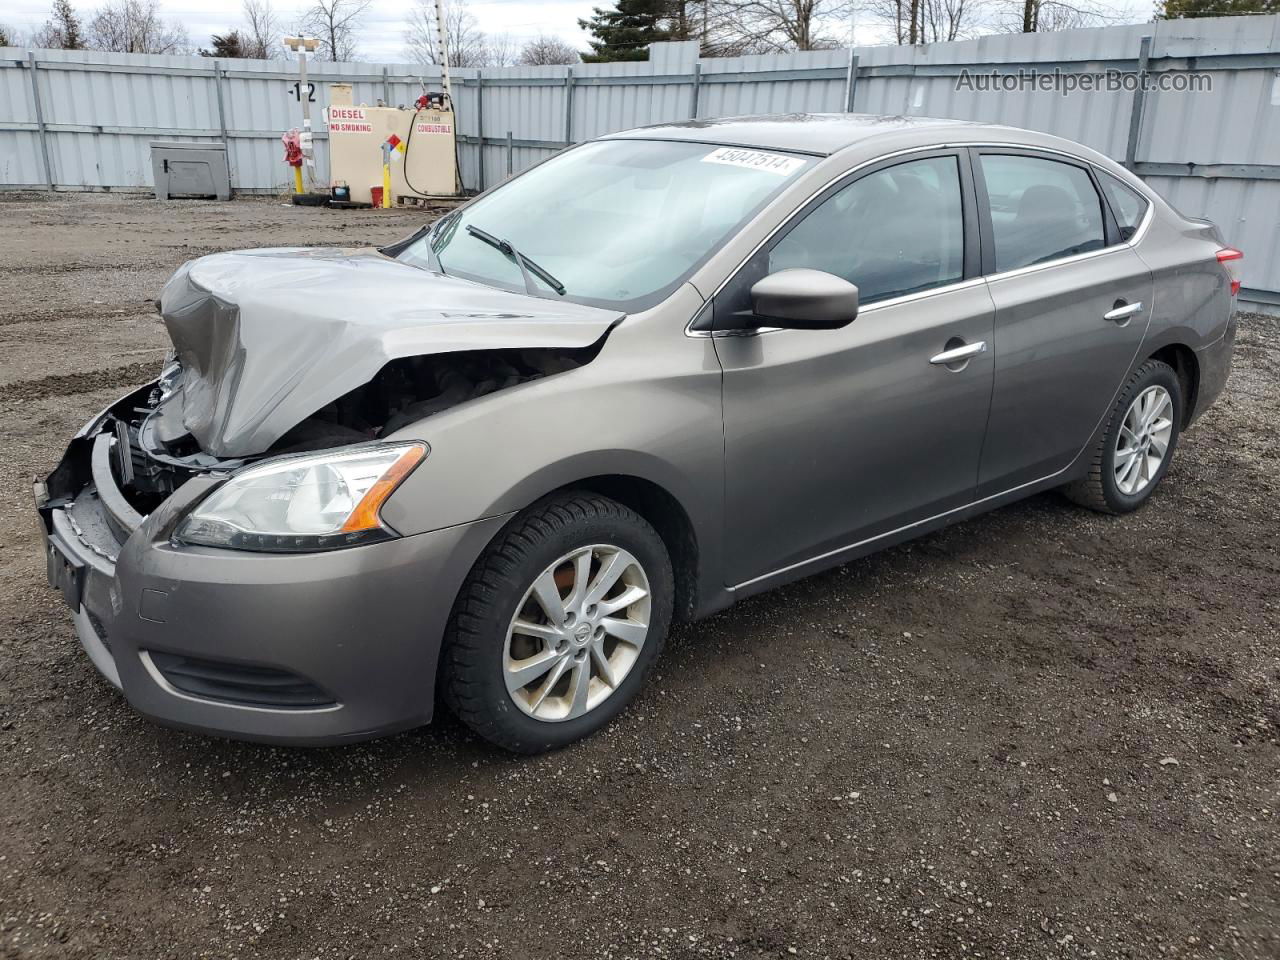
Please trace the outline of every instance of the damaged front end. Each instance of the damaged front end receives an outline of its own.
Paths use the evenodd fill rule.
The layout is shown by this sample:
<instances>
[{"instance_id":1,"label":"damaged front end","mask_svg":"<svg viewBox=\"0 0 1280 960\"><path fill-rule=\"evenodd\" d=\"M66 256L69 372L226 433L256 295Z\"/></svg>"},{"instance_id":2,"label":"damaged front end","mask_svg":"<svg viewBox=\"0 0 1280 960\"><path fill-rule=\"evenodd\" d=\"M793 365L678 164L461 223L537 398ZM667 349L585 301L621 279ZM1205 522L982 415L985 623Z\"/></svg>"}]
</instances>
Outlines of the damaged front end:
<instances>
[{"instance_id":1,"label":"damaged front end","mask_svg":"<svg viewBox=\"0 0 1280 960\"><path fill-rule=\"evenodd\" d=\"M418 421L483 396L577 368L591 360L621 315L596 308L510 293L412 267L370 250L284 249L220 254L195 260L178 270L165 288L159 310L175 348L156 381L131 393L98 416L74 439L62 463L38 488L46 529L53 529L49 504L68 507L87 494L102 509L90 512L87 503L67 516L86 533L86 542L111 557L143 520L195 476L224 480L228 475L274 458L380 441Z\"/></svg>"},{"instance_id":2,"label":"damaged front end","mask_svg":"<svg viewBox=\"0 0 1280 960\"><path fill-rule=\"evenodd\" d=\"M121 544L146 516L195 476L224 477L241 468L277 458L379 441L410 425L468 401L581 366L596 355L598 344L587 348L467 351L440 356L403 358L387 364L373 379L331 402L293 426L263 452L234 458L209 455L182 423L180 397L183 369L177 360L167 362L158 380L129 394L96 417L74 438L58 468L39 486L47 503L64 506L90 487L102 507L107 528ZM109 555L111 545L98 542Z\"/></svg>"},{"instance_id":3,"label":"damaged front end","mask_svg":"<svg viewBox=\"0 0 1280 960\"><path fill-rule=\"evenodd\" d=\"M130 392L84 424L51 474L34 484L50 583L61 591L91 662L142 711L169 723L289 743L360 737L429 720L431 705L414 678L433 675L434 653L419 641L425 625L438 638L457 587L456 557L477 555L501 518L484 518L405 538L381 520L381 504L429 456L428 435L412 426L452 408L581 367L595 357L620 315L571 303L540 300L430 273L369 251L305 250L219 254L183 266L165 288L160 310L174 347L155 381ZM346 703L343 694L359 675L395 694ZM381 595L378 635L356 646L346 639L366 632L367 598ZM363 664L367 644L381 644L376 667ZM271 711L271 733L247 711ZM290 562L283 554L308 554L304 562Z\"/></svg>"}]
</instances>

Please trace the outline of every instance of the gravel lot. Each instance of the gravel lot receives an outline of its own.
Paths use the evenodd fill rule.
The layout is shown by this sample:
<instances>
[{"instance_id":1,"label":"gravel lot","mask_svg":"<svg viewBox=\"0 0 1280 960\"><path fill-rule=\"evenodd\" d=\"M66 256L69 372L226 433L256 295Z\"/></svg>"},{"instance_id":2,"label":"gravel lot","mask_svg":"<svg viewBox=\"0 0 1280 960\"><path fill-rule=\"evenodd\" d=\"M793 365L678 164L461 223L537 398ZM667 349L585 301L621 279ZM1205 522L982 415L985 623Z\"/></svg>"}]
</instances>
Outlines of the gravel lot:
<instances>
[{"instance_id":1,"label":"gravel lot","mask_svg":"<svg viewBox=\"0 0 1280 960\"><path fill-rule=\"evenodd\" d=\"M383 243L410 232L422 214L307 210L265 200L161 204L135 197L0 195L0 674L0 957L746 957L1280 957L1280 559L1277 548L1280 465L1280 321L1244 317L1229 391L1182 443L1171 471L1149 508L1123 520L1092 515L1048 494L753 600L675 634L648 693L607 733L557 755L518 760L481 744L446 716L431 728L362 746L306 751L239 744L164 730L134 715L84 658L58 596L46 587L32 527L29 478L51 467L78 424L157 367L166 341L150 300L183 259L215 250L262 245Z\"/></svg>"}]
</instances>

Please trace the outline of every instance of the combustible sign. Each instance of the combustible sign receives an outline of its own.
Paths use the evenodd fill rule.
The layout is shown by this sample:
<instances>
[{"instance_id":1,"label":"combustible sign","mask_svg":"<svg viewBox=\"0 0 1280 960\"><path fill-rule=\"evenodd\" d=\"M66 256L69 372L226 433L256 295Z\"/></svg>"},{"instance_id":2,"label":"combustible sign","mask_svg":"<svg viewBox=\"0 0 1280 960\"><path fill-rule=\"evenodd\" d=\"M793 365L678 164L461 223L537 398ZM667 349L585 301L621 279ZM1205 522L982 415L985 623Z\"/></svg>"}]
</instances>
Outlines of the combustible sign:
<instances>
[{"instance_id":1,"label":"combustible sign","mask_svg":"<svg viewBox=\"0 0 1280 960\"><path fill-rule=\"evenodd\" d=\"M451 124L446 122L418 122L415 127L415 132L419 134L450 134L453 132Z\"/></svg>"},{"instance_id":2,"label":"combustible sign","mask_svg":"<svg viewBox=\"0 0 1280 960\"><path fill-rule=\"evenodd\" d=\"M331 132L373 133L373 126L367 119L365 110L359 107L331 106L329 110L329 128Z\"/></svg>"}]
</instances>

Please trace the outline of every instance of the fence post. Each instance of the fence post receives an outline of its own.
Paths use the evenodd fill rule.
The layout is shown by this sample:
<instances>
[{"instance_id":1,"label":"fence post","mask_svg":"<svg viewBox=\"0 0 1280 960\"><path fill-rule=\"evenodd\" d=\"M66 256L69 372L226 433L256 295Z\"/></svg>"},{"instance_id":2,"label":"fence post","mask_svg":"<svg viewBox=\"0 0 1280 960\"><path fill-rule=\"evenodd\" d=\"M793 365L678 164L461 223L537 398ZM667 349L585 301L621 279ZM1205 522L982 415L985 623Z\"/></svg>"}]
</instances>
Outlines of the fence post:
<instances>
[{"instance_id":1,"label":"fence post","mask_svg":"<svg viewBox=\"0 0 1280 960\"><path fill-rule=\"evenodd\" d=\"M850 48L846 84L845 112L850 113L854 112L858 64L858 57L853 48Z\"/></svg>"},{"instance_id":2,"label":"fence post","mask_svg":"<svg viewBox=\"0 0 1280 960\"><path fill-rule=\"evenodd\" d=\"M232 190L231 157L229 148L228 125L224 100L223 83L225 76L225 69L219 62L215 61L214 66L214 77L220 134L220 138L227 156L228 190Z\"/></svg>"},{"instance_id":3,"label":"fence post","mask_svg":"<svg viewBox=\"0 0 1280 960\"><path fill-rule=\"evenodd\" d=\"M692 101L690 113L690 119L696 119L698 115L701 78L701 62L696 62L694 66L692 94Z\"/></svg>"},{"instance_id":4,"label":"fence post","mask_svg":"<svg viewBox=\"0 0 1280 960\"><path fill-rule=\"evenodd\" d=\"M564 141L569 145L573 144L572 134L574 82L574 73L571 65L566 68L565 89Z\"/></svg>"},{"instance_id":5,"label":"fence post","mask_svg":"<svg viewBox=\"0 0 1280 960\"><path fill-rule=\"evenodd\" d=\"M1137 86L1134 92L1131 107L1130 122L1125 154L1124 166L1131 171L1135 170L1146 94L1146 81L1152 40L1152 36L1145 36L1141 38L1137 75Z\"/></svg>"},{"instance_id":6,"label":"fence post","mask_svg":"<svg viewBox=\"0 0 1280 960\"><path fill-rule=\"evenodd\" d=\"M53 175L47 139L47 132L38 88L37 69L37 62L34 52L28 52L28 65L30 73L31 88L44 169L47 189L50 193L54 191Z\"/></svg>"},{"instance_id":7,"label":"fence post","mask_svg":"<svg viewBox=\"0 0 1280 960\"><path fill-rule=\"evenodd\" d=\"M506 136L506 176L509 180L513 173L513 138L512 131L508 130Z\"/></svg>"},{"instance_id":8,"label":"fence post","mask_svg":"<svg viewBox=\"0 0 1280 960\"><path fill-rule=\"evenodd\" d=\"M386 107L391 107L390 88L388 76L388 68L384 66L382 70L383 102Z\"/></svg>"},{"instance_id":9,"label":"fence post","mask_svg":"<svg viewBox=\"0 0 1280 960\"><path fill-rule=\"evenodd\" d=\"M478 192L485 192L485 146L483 112L483 83L482 70L478 67L476 72L477 124L477 147L478 165L477 188Z\"/></svg>"}]
</instances>

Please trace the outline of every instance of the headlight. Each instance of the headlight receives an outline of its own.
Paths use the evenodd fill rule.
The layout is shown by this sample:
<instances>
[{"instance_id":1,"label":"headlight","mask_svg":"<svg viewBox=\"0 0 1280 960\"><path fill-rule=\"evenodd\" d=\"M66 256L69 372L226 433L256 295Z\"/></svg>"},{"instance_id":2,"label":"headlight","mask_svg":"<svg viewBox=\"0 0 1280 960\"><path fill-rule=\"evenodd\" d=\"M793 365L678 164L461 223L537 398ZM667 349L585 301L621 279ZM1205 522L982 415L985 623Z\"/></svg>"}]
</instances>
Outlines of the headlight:
<instances>
[{"instance_id":1,"label":"headlight","mask_svg":"<svg viewBox=\"0 0 1280 960\"><path fill-rule=\"evenodd\" d=\"M290 552L325 550L390 538L396 534L381 524L379 513L382 504L428 452L424 443L364 446L343 451L278 459L242 470L198 505L177 530L176 538L184 543L248 550Z\"/></svg>"}]
</instances>

